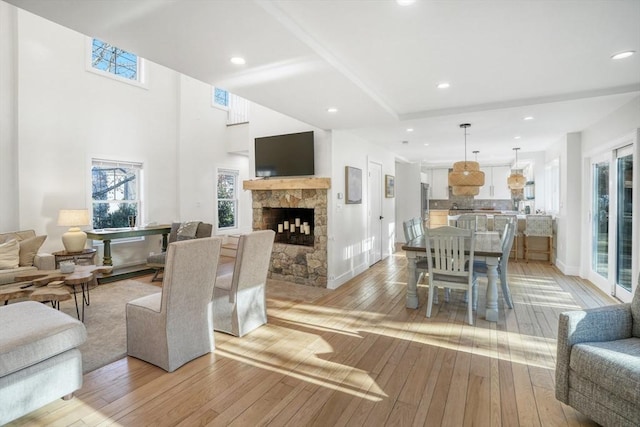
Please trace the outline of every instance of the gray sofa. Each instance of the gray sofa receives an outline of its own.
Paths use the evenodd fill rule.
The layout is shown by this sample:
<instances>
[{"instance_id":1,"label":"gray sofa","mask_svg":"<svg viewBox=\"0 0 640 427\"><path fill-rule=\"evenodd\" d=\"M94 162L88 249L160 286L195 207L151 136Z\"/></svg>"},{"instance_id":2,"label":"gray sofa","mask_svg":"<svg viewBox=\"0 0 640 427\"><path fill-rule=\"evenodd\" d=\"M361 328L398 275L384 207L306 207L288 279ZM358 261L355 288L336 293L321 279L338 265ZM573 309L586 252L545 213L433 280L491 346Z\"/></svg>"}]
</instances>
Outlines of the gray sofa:
<instances>
[{"instance_id":1,"label":"gray sofa","mask_svg":"<svg viewBox=\"0 0 640 427\"><path fill-rule=\"evenodd\" d=\"M0 244L4 243L12 239L16 239L20 244L20 261L18 267L6 269L0 269L0 285L7 284L13 282L16 274L39 270L55 270L55 255L39 252L40 247L46 238L46 236L36 236L35 230L24 230L5 233L0 233Z\"/></svg>"},{"instance_id":2,"label":"gray sofa","mask_svg":"<svg viewBox=\"0 0 640 427\"><path fill-rule=\"evenodd\" d=\"M636 289L632 303L561 313L559 320L556 369L556 398L565 404L569 405L603 426L640 426L640 295L640 283Z\"/></svg>"},{"instance_id":3,"label":"gray sofa","mask_svg":"<svg viewBox=\"0 0 640 427\"><path fill-rule=\"evenodd\" d=\"M39 408L59 398L70 398L82 385L82 357L78 348L86 339L86 330L84 324L68 315L38 302L26 301L0 307L0 324L2 328L0 335L0 426Z\"/></svg>"}]
</instances>

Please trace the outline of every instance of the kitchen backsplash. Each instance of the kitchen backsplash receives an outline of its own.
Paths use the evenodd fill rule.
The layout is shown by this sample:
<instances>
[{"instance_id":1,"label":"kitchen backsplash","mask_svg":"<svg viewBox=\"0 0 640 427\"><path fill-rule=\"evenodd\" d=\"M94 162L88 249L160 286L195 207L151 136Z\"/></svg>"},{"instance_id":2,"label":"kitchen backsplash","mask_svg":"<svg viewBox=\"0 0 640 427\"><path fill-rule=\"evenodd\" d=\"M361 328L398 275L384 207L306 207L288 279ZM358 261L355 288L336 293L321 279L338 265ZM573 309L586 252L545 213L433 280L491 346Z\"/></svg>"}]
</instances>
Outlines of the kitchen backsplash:
<instances>
[{"instance_id":1,"label":"kitchen backsplash","mask_svg":"<svg viewBox=\"0 0 640 427\"><path fill-rule=\"evenodd\" d=\"M513 200L477 199L470 196L456 196L450 195L450 199L430 200L429 203L429 208L432 209L446 210L454 208L461 209L485 209L492 208L496 210L514 210L514 205Z\"/></svg>"}]
</instances>

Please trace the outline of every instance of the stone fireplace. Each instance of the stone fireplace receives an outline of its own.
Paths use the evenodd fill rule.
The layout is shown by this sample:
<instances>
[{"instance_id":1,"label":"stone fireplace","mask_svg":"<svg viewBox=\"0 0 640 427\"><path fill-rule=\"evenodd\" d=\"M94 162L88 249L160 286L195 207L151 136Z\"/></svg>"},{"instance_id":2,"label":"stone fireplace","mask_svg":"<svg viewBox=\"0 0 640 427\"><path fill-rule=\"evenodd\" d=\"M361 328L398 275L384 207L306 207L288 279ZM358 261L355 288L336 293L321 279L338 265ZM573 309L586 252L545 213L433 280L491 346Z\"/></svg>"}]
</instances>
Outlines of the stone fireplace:
<instances>
[{"instance_id":1,"label":"stone fireplace","mask_svg":"<svg viewBox=\"0 0 640 427\"><path fill-rule=\"evenodd\" d=\"M303 179L276 179L249 181L244 181L244 189L252 190L253 212L253 230L272 229L276 234L269 271L269 278L286 281L308 286L327 287L327 202L329 183L329 178L307 178ZM285 231L285 225L289 226L289 231ZM305 222L308 228L305 231Z\"/></svg>"}]
</instances>

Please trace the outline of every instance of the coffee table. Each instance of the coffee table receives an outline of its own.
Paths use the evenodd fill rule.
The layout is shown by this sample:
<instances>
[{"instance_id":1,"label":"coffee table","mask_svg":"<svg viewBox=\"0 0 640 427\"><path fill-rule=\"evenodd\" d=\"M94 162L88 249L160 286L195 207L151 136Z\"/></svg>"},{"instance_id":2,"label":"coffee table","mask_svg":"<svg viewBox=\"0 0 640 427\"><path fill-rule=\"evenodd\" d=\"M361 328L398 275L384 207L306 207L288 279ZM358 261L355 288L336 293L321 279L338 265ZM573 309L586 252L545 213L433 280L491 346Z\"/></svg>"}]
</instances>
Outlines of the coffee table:
<instances>
[{"instance_id":1,"label":"coffee table","mask_svg":"<svg viewBox=\"0 0 640 427\"><path fill-rule=\"evenodd\" d=\"M7 304L10 299L29 298L35 301L45 302L49 300L55 308L59 308L59 302L70 299L71 293L68 288L60 287L53 288L45 285L55 281L61 281L73 290L73 295L75 302L78 319L84 321L84 307L90 305L90 285L95 279L95 273L111 274L113 268L109 266L76 266L73 273L62 273L58 270L29 272L16 275L15 279L18 283L0 289L0 300ZM81 290L82 294L82 315L80 312L77 295Z\"/></svg>"}]
</instances>

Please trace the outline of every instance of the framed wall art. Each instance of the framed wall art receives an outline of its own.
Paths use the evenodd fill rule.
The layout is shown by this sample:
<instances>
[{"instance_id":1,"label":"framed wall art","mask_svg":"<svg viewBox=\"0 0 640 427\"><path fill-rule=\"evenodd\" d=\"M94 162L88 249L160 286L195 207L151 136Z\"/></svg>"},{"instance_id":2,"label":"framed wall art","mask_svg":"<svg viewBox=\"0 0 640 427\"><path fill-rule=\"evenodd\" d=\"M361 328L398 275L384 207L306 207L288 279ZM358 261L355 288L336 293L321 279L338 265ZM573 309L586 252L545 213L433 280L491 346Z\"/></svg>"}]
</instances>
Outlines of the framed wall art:
<instances>
[{"instance_id":1,"label":"framed wall art","mask_svg":"<svg viewBox=\"0 0 640 427\"><path fill-rule=\"evenodd\" d=\"M395 177L391 175L385 175L385 197L388 198L393 198L395 195Z\"/></svg>"},{"instance_id":2,"label":"framed wall art","mask_svg":"<svg viewBox=\"0 0 640 427\"><path fill-rule=\"evenodd\" d=\"M362 170L354 167L346 166L345 169L345 194L346 192L345 203L348 204L362 204Z\"/></svg>"}]
</instances>

